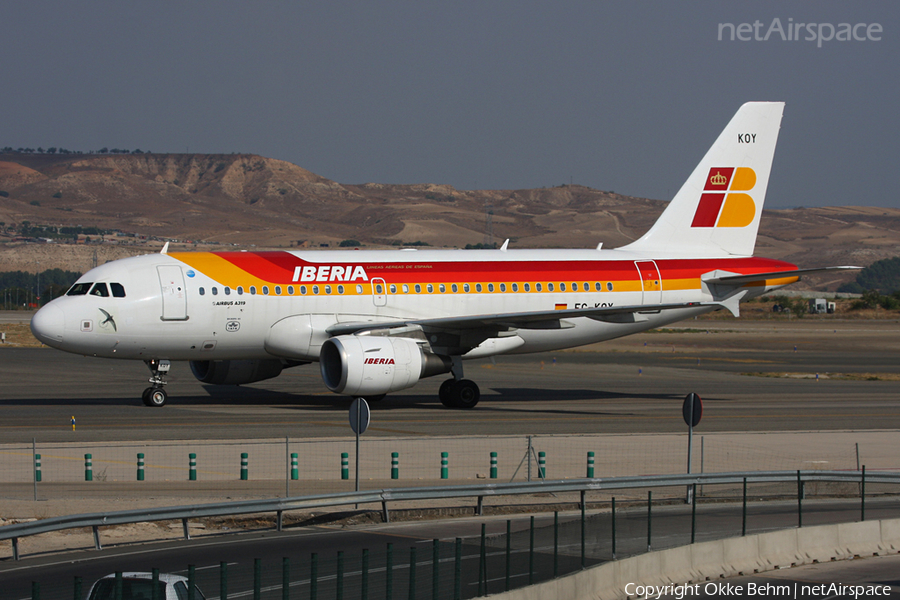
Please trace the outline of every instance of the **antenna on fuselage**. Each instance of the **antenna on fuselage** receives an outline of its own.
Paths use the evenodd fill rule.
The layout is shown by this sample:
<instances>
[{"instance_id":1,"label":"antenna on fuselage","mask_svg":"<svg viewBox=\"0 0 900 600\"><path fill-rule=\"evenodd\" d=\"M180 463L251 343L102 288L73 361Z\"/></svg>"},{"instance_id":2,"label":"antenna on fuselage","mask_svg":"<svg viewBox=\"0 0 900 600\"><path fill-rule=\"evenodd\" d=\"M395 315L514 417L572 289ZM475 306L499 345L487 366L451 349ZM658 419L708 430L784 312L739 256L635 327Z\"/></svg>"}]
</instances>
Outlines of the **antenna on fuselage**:
<instances>
[{"instance_id":1,"label":"antenna on fuselage","mask_svg":"<svg viewBox=\"0 0 900 600\"><path fill-rule=\"evenodd\" d=\"M169 246L169 242L167 240L164 245L160 252L160 254L167 254L167 251Z\"/></svg>"},{"instance_id":2,"label":"antenna on fuselage","mask_svg":"<svg viewBox=\"0 0 900 600\"><path fill-rule=\"evenodd\" d=\"M500 251L504 251L503 252L507 251L510 239L506 239L504 243L502 245L500 249Z\"/></svg>"}]
</instances>

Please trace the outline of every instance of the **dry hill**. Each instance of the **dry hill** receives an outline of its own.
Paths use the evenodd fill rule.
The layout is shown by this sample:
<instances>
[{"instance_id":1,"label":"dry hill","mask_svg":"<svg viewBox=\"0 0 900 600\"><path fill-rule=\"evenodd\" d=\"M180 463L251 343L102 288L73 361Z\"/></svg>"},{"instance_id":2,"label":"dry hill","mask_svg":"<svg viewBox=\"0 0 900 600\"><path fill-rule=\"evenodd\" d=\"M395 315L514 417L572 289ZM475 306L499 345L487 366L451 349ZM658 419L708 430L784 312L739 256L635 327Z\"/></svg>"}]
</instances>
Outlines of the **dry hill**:
<instances>
[{"instance_id":1,"label":"dry hill","mask_svg":"<svg viewBox=\"0 0 900 600\"><path fill-rule=\"evenodd\" d=\"M460 247L485 241L488 211L495 242L511 237L517 247L594 247L600 241L612 248L641 236L664 208L665 202L631 197L575 185L541 189L461 191L447 185L338 184L287 162L250 155L132 154L78 155L0 154L1 217L7 226L28 221L34 224L94 226L160 238L256 247L335 246L343 239L356 239L369 246L387 246L418 241L439 247ZM760 255L789 260L805 266L854 263L868 264L878 259L900 254L900 210L844 207L764 211L757 251ZM82 270L99 261L148 250L147 246L134 247L15 244L8 235L0 246L0 270L34 270L54 263Z\"/></svg>"}]
</instances>

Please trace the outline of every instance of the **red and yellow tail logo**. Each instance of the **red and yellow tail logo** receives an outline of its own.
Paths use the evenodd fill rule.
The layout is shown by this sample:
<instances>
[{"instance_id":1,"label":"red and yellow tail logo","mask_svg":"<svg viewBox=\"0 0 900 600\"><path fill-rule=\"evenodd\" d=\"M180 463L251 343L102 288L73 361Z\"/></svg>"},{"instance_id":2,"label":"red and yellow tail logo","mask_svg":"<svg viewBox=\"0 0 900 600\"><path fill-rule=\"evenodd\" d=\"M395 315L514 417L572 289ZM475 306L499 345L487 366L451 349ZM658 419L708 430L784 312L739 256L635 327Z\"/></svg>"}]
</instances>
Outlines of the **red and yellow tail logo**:
<instances>
[{"instance_id":1,"label":"red and yellow tail logo","mask_svg":"<svg viewBox=\"0 0 900 600\"><path fill-rule=\"evenodd\" d=\"M723 167L710 169L701 198L692 222L691 227L745 227L753 222L756 212L754 200L749 194L736 192L749 192L756 184L756 175L752 168L744 167Z\"/></svg>"}]
</instances>

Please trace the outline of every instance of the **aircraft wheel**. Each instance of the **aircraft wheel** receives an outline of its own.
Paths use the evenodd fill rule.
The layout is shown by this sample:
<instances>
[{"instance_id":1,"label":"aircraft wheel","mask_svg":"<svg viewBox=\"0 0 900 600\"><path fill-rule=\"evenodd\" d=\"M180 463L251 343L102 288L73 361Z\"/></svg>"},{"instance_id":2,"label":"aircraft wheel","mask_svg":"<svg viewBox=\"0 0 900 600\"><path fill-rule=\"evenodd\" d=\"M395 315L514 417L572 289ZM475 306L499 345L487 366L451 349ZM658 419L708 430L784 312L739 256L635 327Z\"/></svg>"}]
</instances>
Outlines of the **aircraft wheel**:
<instances>
[{"instance_id":1,"label":"aircraft wheel","mask_svg":"<svg viewBox=\"0 0 900 600\"><path fill-rule=\"evenodd\" d=\"M453 383L449 391L448 395L453 403L452 406L457 408L470 409L476 406L480 398L480 391L476 383L470 380L463 379Z\"/></svg>"},{"instance_id":2,"label":"aircraft wheel","mask_svg":"<svg viewBox=\"0 0 900 600\"><path fill-rule=\"evenodd\" d=\"M447 407L454 407L450 393L451 388L456 381L453 379L448 379L442 383L439 389L439 398L442 404Z\"/></svg>"},{"instance_id":3,"label":"aircraft wheel","mask_svg":"<svg viewBox=\"0 0 900 600\"><path fill-rule=\"evenodd\" d=\"M143 395L144 404L150 407L161 407L165 405L167 401L167 392L161 388L151 388L146 389Z\"/></svg>"}]
</instances>

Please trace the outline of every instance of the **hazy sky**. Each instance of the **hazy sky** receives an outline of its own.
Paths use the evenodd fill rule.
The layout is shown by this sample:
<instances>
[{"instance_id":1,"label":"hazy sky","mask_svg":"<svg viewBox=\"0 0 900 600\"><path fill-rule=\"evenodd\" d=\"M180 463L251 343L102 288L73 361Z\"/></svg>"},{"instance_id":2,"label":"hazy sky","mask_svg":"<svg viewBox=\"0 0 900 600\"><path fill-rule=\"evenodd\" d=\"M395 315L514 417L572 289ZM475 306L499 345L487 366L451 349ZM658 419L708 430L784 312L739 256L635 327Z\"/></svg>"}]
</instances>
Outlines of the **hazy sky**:
<instances>
[{"instance_id":1,"label":"hazy sky","mask_svg":"<svg viewBox=\"0 0 900 600\"><path fill-rule=\"evenodd\" d=\"M740 104L750 100L784 100L786 107L767 202L768 207L836 205L900 206L896 173L900 155L900 1L748 1L740 0L641 2L493 0L335 2L194 0L190 2L46 1L4 3L0 32L5 55L0 66L0 147L124 148L158 152L251 153L286 160L341 183L447 183L462 189L528 188L573 183L644 197L670 199ZM761 23L747 41L719 39L720 24ZM830 25L840 34L840 23L865 24L852 30L865 41L827 41ZM798 40L784 41L778 31L761 40L776 18L786 34L790 24L805 23Z\"/></svg>"}]
</instances>

